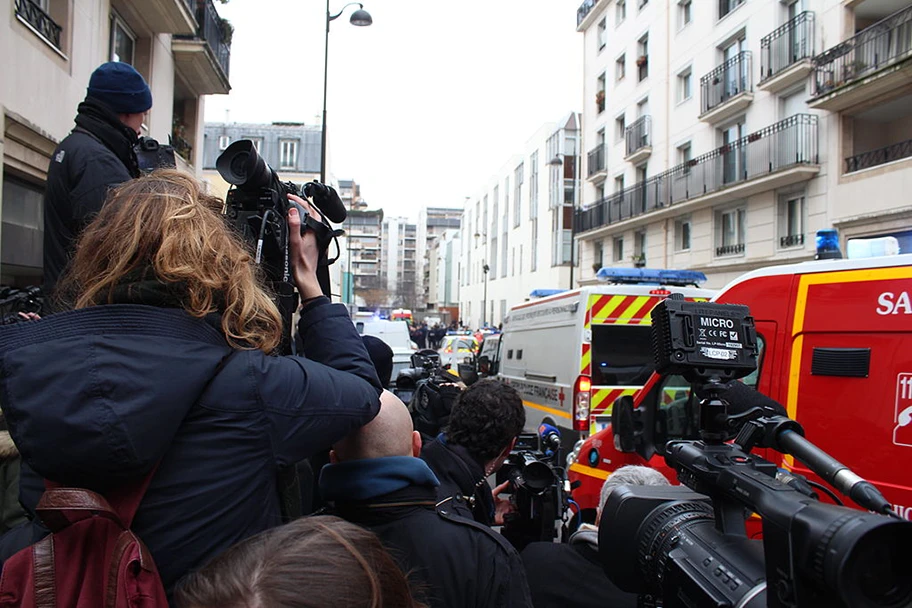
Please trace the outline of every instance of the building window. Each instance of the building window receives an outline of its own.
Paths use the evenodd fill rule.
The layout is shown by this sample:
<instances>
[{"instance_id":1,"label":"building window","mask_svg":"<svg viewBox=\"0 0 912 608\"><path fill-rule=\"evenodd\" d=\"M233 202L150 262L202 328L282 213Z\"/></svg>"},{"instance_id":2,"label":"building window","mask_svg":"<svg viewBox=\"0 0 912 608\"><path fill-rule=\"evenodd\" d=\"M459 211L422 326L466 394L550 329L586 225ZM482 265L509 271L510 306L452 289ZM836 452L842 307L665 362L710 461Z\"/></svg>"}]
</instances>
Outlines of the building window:
<instances>
[{"instance_id":1,"label":"building window","mask_svg":"<svg viewBox=\"0 0 912 608\"><path fill-rule=\"evenodd\" d=\"M616 26L621 24L626 18L626 0L618 0L616 7Z\"/></svg>"},{"instance_id":2,"label":"building window","mask_svg":"<svg viewBox=\"0 0 912 608\"><path fill-rule=\"evenodd\" d=\"M804 245L805 222L806 212L806 201L804 196L800 194L793 194L780 196L778 213L779 219L779 233L780 237L779 244L780 248L800 247Z\"/></svg>"},{"instance_id":3,"label":"building window","mask_svg":"<svg viewBox=\"0 0 912 608\"><path fill-rule=\"evenodd\" d=\"M519 226L521 218L521 188L524 178L524 164L520 163L516 168L514 172L514 201L513 205L514 211L514 217L513 224L514 228Z\"/></svg>"},{"instance_id":4,"label":"building window","mask_svg":"<svg viewBox=\"0 0 912 608\"><path fill-rule=\"evenodd\" d=\"M508 250L509 252L507 233L504 233L502 241L502 249L501 258L502 262L500 275L502 278L507 276L507 272Z\"/></svg>"},{"instance_id":5,"label":"building window","mask_svg":"<svg viewBox=\"0 0 912 608\"><path fill-rule=\"evenodd\" d=\"M111 18L109 60L111 61L127 63L133 66L136 36L130 30L119 16L112 13ZM47 8L42 9L47 13Z\"/></svg>"},{"instance_id":6,"label":"building window","mask_svg":"<svg viewBox=\"0 0 912 608\"><path fill-rule=\"evenodd\" d=\"M637 0L638 10L642 10L648 3L648 0Z\"/></svg>"},{"instance_id":7,"label":"building window","mask_svg":"<svg viewBox=\"0 0 912 608\"><path fill-rule=\"evenodd\" d=\"M531 229L532 233L531 244L531 251L530 270L533 272L537 270L538 237L538 223L537 218L533 218L531 222Z\"/></svg>"},{"instance_id":8,"label":"building window","mask_svg":"<svg viewBox=\"0 0 912 608\"><path fill-rule=\"evenodd\" d=\"M606 45L607 39L607 18L603 18L598 24L597 28L597 32L598 48L600 52Z\"/></svg>"},{"instance_id":9,"label":"building window","mask_svg":"<svg viewBox=\"0 0 912 608\"><path fill-rule=\"evenodd\" d=\"M623 173L622 175L616 176L614 180L615 188L615 194L623 192L625 185L625 179Z\"/></svg>"},{"instance_id":10,"label":"building window","mask_svg":"<svg viewBox=\"0 0 912 608\"><path fill-rule=\"evenodd\" d=\"M638 75L638 81L644 81L648 76L648 34L642 37L638 42L638 49L639 49L637 61Z\"/></svg>"},{"instance_id":11,"label":"building window","mask_svg":"<svg viewBox=\"0 0 912 608\"><path fill-rule=\"evenodd\" d=\"M600 240L594 242L593 267L593 271L597 273L604 265L604 242Z\"/></svg>"},{"instance_id":12,"label":"building window","mask_svg":"<svg viewBox=\"0 0 912 608\"><path fill-rule=\"evenodd\" d=\"M492 216L494 224L491 227L491 231L497 233L497 226L499 207L499 186L494 186L493 193L493 199ZM487 226L487 223L484 224Z\"/></svg>"},{"instance_id":13,"label":"building window","mask_svg":"<svg viewBox=\"0 0 912 608\"><path fill-rule=\"evenodd\" d=\"M683 165L683 174L686 175L690 173L691 169L691 162L693 158L692 153L692 146L690 141L677 147L678 155L678 161L680 165Z\"/></svg>"},{"instance_id":14,"label":"building window","mask_svg":"<svg viewBox=\"0 0 912 608\"><path fill-rule=\"evenodd\" d=\"M745 218L746 212L744 208L739 208L716 211L715 217L716 229L716 256L744 255L745 247Z\"/></svg>"},{"instance_id":15,"label":"building window","mask_svg":"<svg viewBox=\"0 0 912 608\"><path fill-rule=\"evenodd\" d=\"M719 0L719 19L723 18L728 14L733 11L745 2L745 0Z\"/></svg>"},{"instance_id":16,"label":"building window","mask_svg":"<svg viewBox=\"0 0 912 608\"><path fill-rule=\"evenodd\" d=\"M679 0L678 4L679 22L679 29L682 29L692 22L692 0Z\"/></svg>"},{"instance_id":17,"label":"building window","mask_svg":"<svg viewBox=\"0 0 912 608\"><path fill-rule=\"evenodd\" d=\"M534 151L530 157L530 182L529 187L530 209L530 219L537 218L538 197L539 187L538 160L538 151Z\"/></svg>"},{"instance_id":18,"label":"building window","mask_svg":"<svg viewBox=\"0 0 912 608\"><path fill-rule=\"evenodd\" d=\"M691 221L689 217L685 218L680 218L675 221L674 236L674 243L675 251L681 252L690 250L691 246Z\"/></svg>"},{"instance_id":19,"label":"building window","mask_svg":"<svg viewBox=\"0 0 912 608\"><path fill-rule=\"evenodd\" d=\"M615 66L615 77L616 83L624 79L626 74L626 54L622 54L621 56L616 59Z\"/></svg>"},{"instance_id":20,"label":"building window","mask_svg":"<svg viewBox=\"0 0 912 608\"><path fill-rule=\"evenodd\" d=\"M218 144L220 152L228 148L231 142L230 136L224 135L219 136Z\"/></svg>"},{"instance_id":21,"label":"building window","mask_svg":"<svg viewBox=\"0 0 912 608\"><path fill-rule=\"evenodd\" d=\"M596 100L598 113L602 113L605 109L606 103L606 74L604 73L598 77L597 82Z\"/></svg>"},{"instance_id":22,"label":"building window","mask_svg":"<svg viewBox=\"0 0 912 608\"><path fill-rule=\"evenodd\" d=\"M622 262L624 259L624 242L623 237L614 237L613 242L613 262Z\"/></svg>"},{"instance_id":23,"label":"building window","mask_svg":"<svg viewBox=\"0 0 912 608\"><path fill-rule=\"evenodd\" d=\"M491 248L490 261L489 268L490 280L496 279L497 275L498 247L498 240L496 236L491 238Z\"/></svg>"},{"instance_id":24,"label":"building window","mask_svg":"<svg viewBox=\"0 0 912 608\"><path fill-rule=\"evenodd\" d=\"M615 119L615 140L620 141L624 139L625 135L626 127L626 123L625 116L626 115L622 114Z\"/></svg>"},{"instance_id":25,"label":"building window","mask_svg":"<svg viewBox=\"0 0 912 608\"><path fill-rule=\"evenodd\" d=\"M294 169L297 165L297 159L298 141L294 140L280 140L280 167L284 169Z\"/></svg>"},{"instance_id":26,"label":"building window","mask_svg":"<svg viewBox=\"0 0 912 608\"><path fill-rule=\"evenodd\" d=\"M693 82L692 69L689 67L677 75L678 82L678 102L686 101L692 97Z\"/></svg>"}]
</instances>

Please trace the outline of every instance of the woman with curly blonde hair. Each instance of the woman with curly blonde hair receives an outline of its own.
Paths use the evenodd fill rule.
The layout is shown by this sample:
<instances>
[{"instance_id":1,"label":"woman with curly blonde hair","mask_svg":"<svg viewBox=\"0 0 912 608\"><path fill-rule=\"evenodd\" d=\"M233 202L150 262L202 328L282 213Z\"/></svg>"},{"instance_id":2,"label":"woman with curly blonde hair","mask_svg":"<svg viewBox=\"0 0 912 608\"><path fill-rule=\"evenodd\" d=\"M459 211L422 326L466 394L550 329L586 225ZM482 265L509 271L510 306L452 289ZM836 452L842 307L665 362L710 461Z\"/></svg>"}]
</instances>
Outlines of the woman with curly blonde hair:
<instances>
[{"instance_id":1,"label":"woman with curly blonde hair","mask_svg":"<svg viewBox=\"0 0 912 608\"><path fill-rule=\"evenodd\" d=\"M201 192L199 184L190 175L167 169L126 183L113 191L99 214L81 235L71 264L58 288L66 310L36 321L0 328L0 391L12 435L23 456L22 498L26 507L33 510L46 480L102 492L155 473L131 527L150 549L169 593L179 577L237 542L282 523L276 470L322 450L377 415L381 388L365 348L345 308L323 297L315 275L318 254L312 233L301 234L301 218L293 208L288 214L294 280L303 301L298 329L306 357L273 355L282 337L281 319L247 248L221 214L221 202ZM3 539L0 549L3 558L20 548ZM290 197L313 213L306 200Z\"/></svg>"}]
</instances>

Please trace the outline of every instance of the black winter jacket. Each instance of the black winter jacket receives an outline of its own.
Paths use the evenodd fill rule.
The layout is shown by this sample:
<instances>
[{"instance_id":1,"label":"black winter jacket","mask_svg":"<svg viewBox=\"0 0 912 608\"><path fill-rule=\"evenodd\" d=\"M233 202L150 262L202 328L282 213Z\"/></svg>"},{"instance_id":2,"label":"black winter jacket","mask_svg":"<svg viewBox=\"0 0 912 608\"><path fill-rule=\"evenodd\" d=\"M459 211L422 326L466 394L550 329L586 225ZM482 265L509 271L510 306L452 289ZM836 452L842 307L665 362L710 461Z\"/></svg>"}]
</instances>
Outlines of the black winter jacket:
<instances>
[{"instance_id":1,"label":"black winter jacket","mask_svg":"<svg viewBox=\"0 0 912 608\"><path fill-rule=\"evenodd\" d=\"M333 502L332 513L375 532L408 575L419 598L433 608L475 608L528 607L532 605L522 563L517 553L506 540L486 526L458 515L445 506L435 510L437 481L422 459L410 457L388 457L351 461L325 466L321 475L321 488L325 499Z\"/></svg>"},{"instance_id":2,"label":"black winter jacket","mask_svg":"<svg viewBox=\"0 0 912 608\"><path fill-rule=\"evenodd\" d=\"M126 479L140 477L161 462L134 520L133 529L151 550L169 594L179 577L241 540L281 523L276 476L277 466L298 462L371 420L379 409L380 386L372 364L344 306L331 304L325 298L302 313L299 328L308 358L268 356L257 350L231 350L215 321L196 319L181 310L129 304L104 305L52 315L37 321L0 327L0 395L11 433L22 455L22 497L26 507L33 510L41 492L41 476L66 484L102 491ZM3 546L3 558L23 547Z\"/></svg>"},{"instance_id":3,"label":"black winter jacket","mask_svg":"<svg viewBox=\"0 0 912 608\"><path fill-rule=\"evenodd\" d=\"M44 242L43 267L46 293L51 293L70 258L75 241L83 229L101 209L109 189L140 175L132 147L137 141L137 134L120 122L116 115L99 102L87 100L80 105L76 121L78 125L56 148L49 165L44 206Z\"/></svg>"},{"instance_id":4,"label":"black winter jacket","mask_svg":"<svg viewBox=\"0 0 912 608\"><path fill-rule=\"evenodd\" d=\"M486 526L494 525L495 504L491 488L487 481L482 464L475 460L463 446L448 445L445 434L440 434L437 438L425 444L421 452L421 458L426 462L440 482L437 492L439 502L446 504L460 515L470 518Z\"/></svg>"},{"instance_id":5,"label":"black winter jacket","mask_svg":"<svg viewBox=\"0 0 912 608\"><path fill-rule=\"evenodd\" d=\"M637 608L637 595L624 592L617 588L604 572L599 558L597 533L595 529L579 531L571 536L569 544L538 542L530 543L521 554L526 571L535 608L564 608L570 606L577 608Z\"/></svg>"}]
</instances>

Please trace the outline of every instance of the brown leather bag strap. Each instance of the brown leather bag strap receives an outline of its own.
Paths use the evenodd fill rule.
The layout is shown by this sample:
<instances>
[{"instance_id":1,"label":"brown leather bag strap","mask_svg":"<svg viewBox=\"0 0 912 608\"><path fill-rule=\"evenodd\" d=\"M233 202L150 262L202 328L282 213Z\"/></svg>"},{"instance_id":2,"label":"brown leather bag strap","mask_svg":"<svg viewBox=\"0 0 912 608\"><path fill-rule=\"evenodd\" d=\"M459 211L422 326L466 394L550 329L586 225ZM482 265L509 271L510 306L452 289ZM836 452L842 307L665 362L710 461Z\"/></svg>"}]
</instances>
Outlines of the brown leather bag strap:
<instances>
[{"instance_id":1,"label":"brown leather bag strap","mask_svg":"<svg viewBox=\"0 0 912 608\"><path fill-rule=\"evenodd\" d=\"M32 546L34 595L36 608L57 608L56 597L56 583L53 536L49 535Z\"/></svg>"},{"instance_id":2,"label":"brown leather bag strap","mask_svg":"<svg viewBox=\"0 0 912 608\"><path fill-rule=\"evenodd\" d=\"M58 532L72 524L93 517L104 517L113 521L122 527L126 527L119 516L104 497L94 492L80 488L64 488L53 488L45 491L36 507L36 512L44 524L53 532Z\"/></svg>"},{"instance_id":3,"label":"brown leather bag strap","mask_svg":"<svg viewBox=\"0 0 912 608\"><path fill-rule=\"evenodd\" d=\"M136 544L140 552L139 567L147 572L155 572L156 568L151 554L145 545L131 530L125 530L118 538L112 551L112 559L110 563L106 586L106 593L105 608L116 608L117 602L119 571L127 551L131 545Z\"/></svg>"}]
</instances>

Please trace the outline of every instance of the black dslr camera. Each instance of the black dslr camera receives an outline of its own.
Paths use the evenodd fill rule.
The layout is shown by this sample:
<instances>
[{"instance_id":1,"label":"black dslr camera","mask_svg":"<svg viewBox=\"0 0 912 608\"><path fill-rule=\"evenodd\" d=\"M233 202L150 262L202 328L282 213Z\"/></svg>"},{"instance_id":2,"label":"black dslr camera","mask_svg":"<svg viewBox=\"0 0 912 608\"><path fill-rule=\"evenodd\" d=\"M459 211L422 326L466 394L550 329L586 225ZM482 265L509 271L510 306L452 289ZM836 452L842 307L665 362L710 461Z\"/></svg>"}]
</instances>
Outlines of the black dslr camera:
<instances>
[{"instance_id":1,"label":"black dslr camera","mask_svg":"<svg viewBox=\"0 0 912 608\"><path fill-rule=\"evenodd\" d=\"M144 136L139 138L138 142L134 147L134 151L136 155L139 167L142 172L147 173L159 168L175 168L176 164L175 149L170 145L163 145L153 138Z\"/></svg>"},{"instance_id":2,"label":"black dslr camera","mask_svg":"<svg viewBox=\"0 0 912 608\"><path fill-rule=\"evenodd\" d=\"M673 440L666 446L666 462L675 469L685 487L619 487L612 491L603 509L598 544L605 572L620 589L639 594L640 606L742 608L895 608L912 606L912 523L899 519L877 489L805 439L800 424L765 407L756 407L732 417L721 395L729 382L745 376L756 368L757 342L752 318L746 306L686 302L672 295L652 311L653 343L657 371L662 374L680 374L693 384L702 384L705 397L699 404L700 440ZM792 456L871 513L819 502L808 484L787 484L777 478L777 465L750 452L755 447L770 448ZM745 523L752 512L761 517L763 540L748 540ZM738 430L734 443L725 443L732 431Z\"/></svg>"},{"instance_id":3,"label":"black dslr camera","mask_svg":"<svg viewBox=\"0 0 912 608\"><path fill-rule=\"evenodd\" d=\"M511 482L512 499L517 508L516 512L506 515L502 533L519 552L529 543L540 541L549 542L560 536L566 536L567 531L563 524L568 502L568 490L565 471L560 465L560 433L556 427L545 423L540 426L538 433L521 433L513 449L497 475L497 483Z\"/></svg>"},{"instance_id":4,"label":"black dslr camera","mask_svg":"<svg viewBox=\"0 0 912 608\"><path fill-rule=\"evenodd\" d=\"M330 296L328 266L337 260L328 258L329 245L342 231L333 229L328 220L339 223L346 219L346 210L333 187L315 182L306 183L301 191L293 182L283 182L258 153L252 140L240 140L231 144L217 159L216 167L223 179L234 186L228 193L226 203L226 217L254 247L256 262L260 264L276 297L286 330L282 348L285 353L291 352L291 318L297 307L298 300L291 274L287 215L290 208L296 207L302 221L302 235L306 229L314 232L320 252L320 264L316 275L324 294ZM310 198L321 214L320 218L311 217L300 205L288 199L289 194Z\"/></svg>"}]
</instances>

